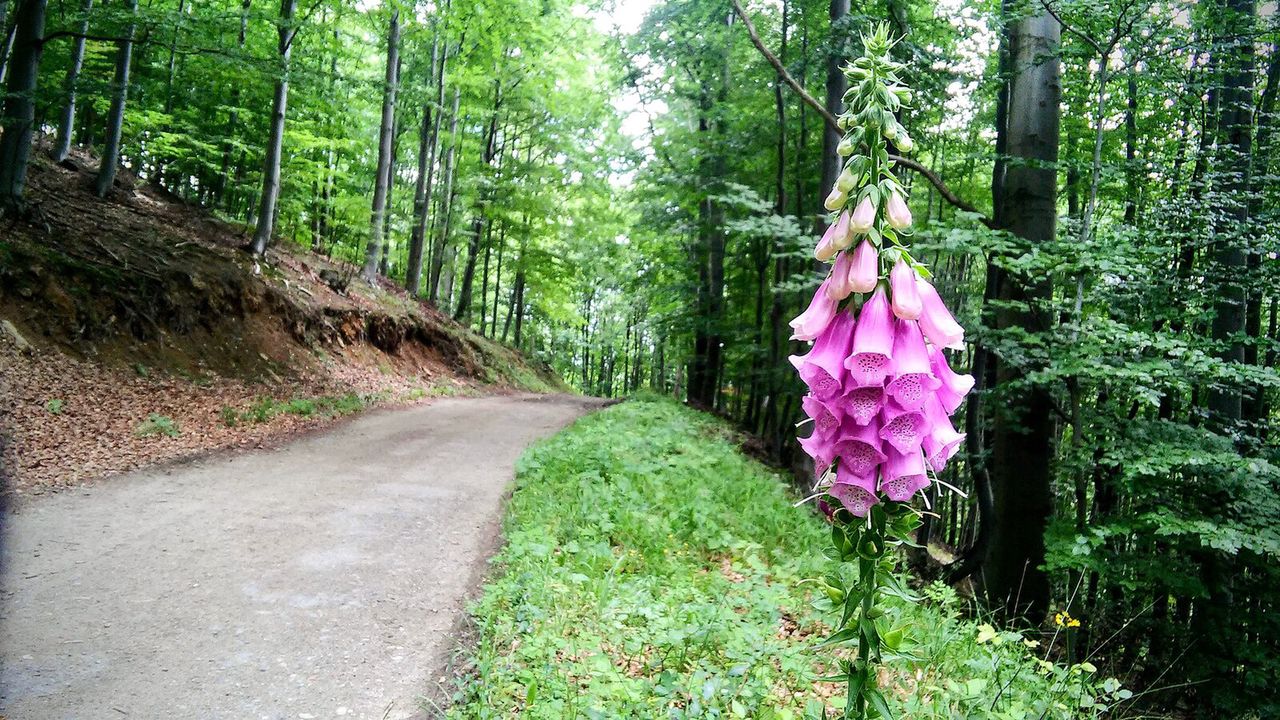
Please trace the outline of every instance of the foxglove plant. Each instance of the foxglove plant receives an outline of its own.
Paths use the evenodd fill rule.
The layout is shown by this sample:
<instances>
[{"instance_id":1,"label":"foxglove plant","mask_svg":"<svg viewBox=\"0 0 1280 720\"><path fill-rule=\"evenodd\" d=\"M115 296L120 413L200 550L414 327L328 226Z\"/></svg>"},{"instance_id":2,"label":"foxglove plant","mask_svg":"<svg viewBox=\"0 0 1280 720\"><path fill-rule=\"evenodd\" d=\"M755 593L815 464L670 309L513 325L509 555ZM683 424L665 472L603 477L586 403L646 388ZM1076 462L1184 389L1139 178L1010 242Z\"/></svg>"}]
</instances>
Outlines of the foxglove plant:
<instances>
[{"instance_id":1,"label":"foxglove plant","mask_svg":"<svg viewBox=\"0 0 1280 720\"><path fill-rule=\"evenodd\" d=\"M839 613L840 620L824 647L856 647L856 658L839 660L840 674L828 679L848 683L844 720L891 716L884 696L877 684L876 665L886 660L911 657L903 647L905 628L893 626L878 600L887 595L911 600L898 578L895 547L909 543L921 516L911 503L958 450L964 439L949 420L973 385L972 377L952 372L943 348L963 348L963 331L928 280L928 270L913 258L906 243L912 221L906 193L894 174L885 141L892 140L900 151L909 151L913 144L894 114L910 101L910 93L897 76L902 66L891 59L889 30L882 25L863 38L864 54L844 69L850 85L840 125L846 132L838 148L844 166L824 205L832 214L830 227L818 245L814 256L833 265L807 311L792 321L793 339L814 341L810 353L790 358L810 392L801 403L814 428L799 444L814 461L817 494L832 520L833 550L828 553L838 566L823 579L827 596L817 606ZM849 578L844 570L856 565L856 575Z\"/></svg>"}]
</instances>

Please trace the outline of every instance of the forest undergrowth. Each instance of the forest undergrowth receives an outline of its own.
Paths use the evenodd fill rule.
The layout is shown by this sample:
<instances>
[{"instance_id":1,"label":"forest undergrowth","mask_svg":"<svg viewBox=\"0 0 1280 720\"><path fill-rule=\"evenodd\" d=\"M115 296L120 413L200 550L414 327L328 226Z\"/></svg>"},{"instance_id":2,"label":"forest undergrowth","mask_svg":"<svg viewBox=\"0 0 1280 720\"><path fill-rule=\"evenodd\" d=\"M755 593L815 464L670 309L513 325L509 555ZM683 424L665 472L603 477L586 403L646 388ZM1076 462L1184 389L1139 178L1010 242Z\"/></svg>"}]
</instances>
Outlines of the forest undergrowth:
<instances>
[{"instance_id":1,"label":"forest undergrowth","mask_svg":"<svg viewBox=\"0 0 1280 720\"><path fill-rule=\"evenodd\" d=\"M842 705L841 686L820 679L830 671L812 649L834 619L810 607L825 592L820 582L829 530L811 505L796 506L789 484L774 471L744 456L727 423L656 396L638 398L594 414L525 453L504 527L508 542L496 559L496 575L472 610L477 629L474 657L463 668L451 718L747 717L768 720L830 716ZM948 587L937 583L920 589L926 601L913 605L890 602L886 613L894 628L914 627L918 643L901 649L917 660L884 668L880 684L900 718L1068 718L1123 717L1133 694L1086 662L1067 666L1058 661L1065 637L1054 628L1043 635L1005 631L963 617L969 604Z\"/></svg>"}]
</instances>

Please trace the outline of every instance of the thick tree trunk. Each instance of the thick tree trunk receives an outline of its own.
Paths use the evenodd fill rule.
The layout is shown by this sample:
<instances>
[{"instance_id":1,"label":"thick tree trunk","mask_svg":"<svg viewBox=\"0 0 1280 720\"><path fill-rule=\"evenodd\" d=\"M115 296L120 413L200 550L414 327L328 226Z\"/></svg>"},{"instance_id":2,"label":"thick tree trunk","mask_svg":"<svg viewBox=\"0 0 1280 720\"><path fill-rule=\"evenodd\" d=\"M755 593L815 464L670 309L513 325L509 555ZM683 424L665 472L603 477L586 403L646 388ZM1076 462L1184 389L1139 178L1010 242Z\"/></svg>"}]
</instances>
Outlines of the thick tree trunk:
<instances>
[{"instance_id":1,"label":"thick tree trunk","mask_svg":"<svg viewBox=\"0 0 1280 720\"><path fill-rule=\"evenodd\" d=\"M390 17L387 38L387 53L378 149L378 160L372 206L370 239L367 246L362 276L367 283L374 283L377 275L379 256L384 244L384 216L387 210L387 204L395 122L395 102L397 90L397 74L400 31L399 10L393 10Z\"/></svg>"},{"instance_id":2,"label":"thick tree trunk","mask_svg":"<svg viewBox=\"0 0 1280 720\"><path fill-rule=\"evenodd\" d=\"M81 9L82 17L78 26L78 35L73 41L66 79L64 86L65 101L61 111L55 143L51 155L55 162L62 162L69 154L73 136L76 105L76 93L79 75L82 69L86 42L85 36L89 29L89 15L92 9L93 0L82 0Z\"/></svg>"},{"instance_id":3,"label":"thick tree trunk","mask_svg":"<svg viewBox=\"0 0 1280 720\"><path fill-rule=\"evenodd\" d=\"M1052 403L1046 387L1032 386L1005 400L1005 412L998 413L993 427L991 473L995 517L983 569L983 585L991 604L1003 606L1007 613L1037 622L1049 608L1049 580L1041 567L1045 552L1044 534L1052 509ZM1060 102L1059 51L1060 27L1048 13L1016 20L1008 31L1011 70L1004 127L998 128L1010 162L1004 167L996 202L1001 227L1032 243L1053 242L1056 231L1056 166L1058 158ZM1051 297L1049 280L1003 276L998 295L1004 301L1028 303L1026 311L1001 309L995 318L998 328L1021 328L1033 334L1048 331L1052 315L1035 305ZM997 385L1010 384L1036 369L1005 361L998 364Z\"/></svg>"},{"instance_id":4,"label":"thick tree trunk","mask_svg":"<svg viewBox=\"0 0 1280 720\"><path fill-rule=\"evenodd\" d=\"M118 45L111 107L109 112L104 147L96 182L96 192L99 197L105 197L113 185L119 162L125 111L127 101L130 78L135 24L131 18ZM137 0L127 0L127 8L131 16L136 13Z\"/></svg>"},{"instance_id":5,"label":"thick tree trunk","mask_svg":"<svg viewBox=\"0 0 1280 720\"><path fill-rule=\"evenodd\" d=\"M294 17L296 10L296 0L282 0L278 33L278 47L280 62L279 75L276 79L269 136L264 161L263 182L260 199L256 230L250 249L253 255L259 256L264 253L272 237L280 185L280 169L284 128L286 115L289 80L289 62L293 39L296 33L294 26Z\"/></svg>"},{"instance_id":6,"label":"thick tree trunk","mask_svg":"<svg viewBox=\"0 0 1280 720\"><path fill-rule=\"evenodd\" d=\"M845 19L849 12L850 0L830 0L829 13L831 32L827 48L826 73L826 90L825 105L828 111L838 117L843 111L843 96L847 89L847 81L841 68L845 61L844 55L846 43ZM829 192L841 170L841 159L835 151L841 138L839 131L828 123L824 123L823 128L822 184L819 192L824 195Z\"/></svg>"},{"instance_id":7,"label":"thick tree trunk","mask_svg":"<svg viewBox=\"0 0 1280 720\"><path fill-rule=\"evenodd\" d=\"M21 0L15 9L13 42L6 96L0 121L3 125L3 133L0 137L0 215L21 209L31 145L35 113L34 100L42 51L46 5L45 0Z\"/></svg>"}]
</instances>

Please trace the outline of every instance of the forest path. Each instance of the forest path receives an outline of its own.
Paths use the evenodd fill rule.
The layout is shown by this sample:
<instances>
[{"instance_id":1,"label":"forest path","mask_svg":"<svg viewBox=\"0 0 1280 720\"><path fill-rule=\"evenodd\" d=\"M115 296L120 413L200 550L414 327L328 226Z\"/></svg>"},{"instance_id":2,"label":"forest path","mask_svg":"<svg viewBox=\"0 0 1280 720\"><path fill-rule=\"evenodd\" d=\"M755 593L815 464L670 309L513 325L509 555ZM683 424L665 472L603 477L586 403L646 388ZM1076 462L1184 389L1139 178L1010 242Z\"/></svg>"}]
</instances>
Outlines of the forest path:
<instances>
[{"instance_id":1,"label":"forest path","mask_svg":"<svg viewBox=\"0 0 1280 720\"><path fill-rule=\"evenodd\" d=\"M373 412L275 451L213 456L187 465L119 477L85 489L28 500L6 516L0 607L0 716L37 720L105 718L295 719L320 718L406 718L420 711L418 700L439 678L453 648L465 600L478 584L498 536L502 499L524 447L603 403L597 399L567 396L500 396L477 399L446 399L410 409Z\"/></svg>"}]
</instances>

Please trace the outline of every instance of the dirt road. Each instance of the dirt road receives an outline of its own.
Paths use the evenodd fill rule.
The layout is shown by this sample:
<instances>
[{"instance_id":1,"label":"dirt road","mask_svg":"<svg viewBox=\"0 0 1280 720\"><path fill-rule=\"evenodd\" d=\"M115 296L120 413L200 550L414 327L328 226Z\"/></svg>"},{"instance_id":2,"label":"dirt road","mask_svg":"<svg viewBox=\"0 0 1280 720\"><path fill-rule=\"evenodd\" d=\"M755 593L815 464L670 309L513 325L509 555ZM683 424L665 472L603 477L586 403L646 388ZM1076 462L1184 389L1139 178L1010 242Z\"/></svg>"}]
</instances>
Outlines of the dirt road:
<instances>
[{"instance_id":1,"label":"dirt road","mask_svg":"<svg viewBox=\"0 0 1280 720\"><path fill-rule=\"evenodd\" d=\"M445 400L406 410L376 412L273 451L214 457L179 467L114 478L95 487L27 500L4 518L3 572L0 587L0 714L12 720L222 718L233 719L406 718L422 712L418 698L435 685L452 649L465 598L481 578L498 529L501 500L521 450L599 404L596 400L568 397L491 397Z\"/></svg>"}]
</instances>

